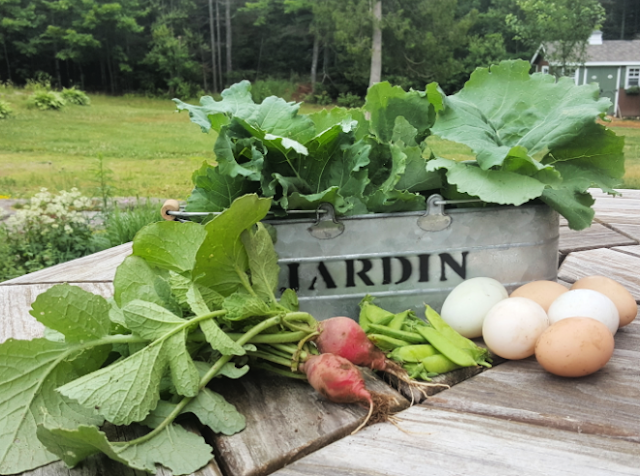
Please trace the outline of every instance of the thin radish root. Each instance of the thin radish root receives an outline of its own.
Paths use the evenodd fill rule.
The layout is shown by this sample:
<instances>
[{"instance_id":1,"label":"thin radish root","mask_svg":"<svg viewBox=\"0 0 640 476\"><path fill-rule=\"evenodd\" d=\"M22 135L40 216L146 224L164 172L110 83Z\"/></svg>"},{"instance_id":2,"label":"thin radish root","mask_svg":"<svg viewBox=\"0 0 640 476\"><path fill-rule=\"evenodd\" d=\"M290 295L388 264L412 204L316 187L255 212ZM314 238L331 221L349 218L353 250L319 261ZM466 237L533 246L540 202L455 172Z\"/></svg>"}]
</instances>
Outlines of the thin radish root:
<instances>
[{"instance_id":1,"label":"thin radish root","mask_svg":"<svg viewBox=\"0 0 640 476\"><path fill-rule=\"evenodd\" d=\"M369 425L390 421L393 417L391 410L394 399L393 397L383 394L375 392L370 392L372 398L369 404L369 411L365 420L350 434L353 435L360 431L363 428Z\"/></svg>"},{"instance_id":2,"label":"thin radish root","mask_svg":"<svg viewBox=\"0 0 640 476\"><path fill-rule=\"evenodd\" d=\"M426 399L429 396L426 389L429 388L440 387L448 389L451 387L446 384L438 383L422 382L411 378L404 368L391 360L387 360L383 371L388 374L393 376L399 380L397 381L403 382L408 385L412 389L417 389ZM411 392L412 396L412 406L413 404L413 392Z\"/></svg>"},{"instance_id":3,"label":"thin radish root","mask_svg":"<svg viewBox=\"0 0 640 476\"><path fill-rule=\"evenodd\" d=\"M352 434L354 434L367 425L388 420L394 398L388 395L372 392L366 389L364 379L359 369L345 358L332 354L313 355L300 365L300 369L305 373L312 387L332 402L341 403L358 403L370 409L364 421Z\"/></svg>"}]
</instances>

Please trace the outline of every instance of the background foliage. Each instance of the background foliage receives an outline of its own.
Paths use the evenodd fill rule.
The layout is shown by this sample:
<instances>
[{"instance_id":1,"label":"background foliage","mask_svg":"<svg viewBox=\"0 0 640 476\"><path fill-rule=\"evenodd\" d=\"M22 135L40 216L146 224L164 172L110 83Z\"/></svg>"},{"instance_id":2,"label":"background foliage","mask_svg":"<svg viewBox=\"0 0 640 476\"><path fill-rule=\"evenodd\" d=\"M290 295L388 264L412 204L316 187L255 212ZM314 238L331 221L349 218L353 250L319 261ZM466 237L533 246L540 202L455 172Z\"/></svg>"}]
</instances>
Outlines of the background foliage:
<instances>
[{"instance_id":1,"label":"background foliage","mask_svg":"<svg viewBox=\"0 0 640 476\"><path fill-rule=\"evenodd\" d=\"M214 92L242 79L256 80L283 79L309 85L290 94L309 94L318 83L315 94L337 98L341 92L364 96L368 83L371 54L372 17L370 0L181 0L0 0L0 81L23 85L30 77L50 78L54 88L77 86L81 90L119 93L136 91L182 97L195 96L203 91ZM541 30L549 41L563 40L565 34L581 38L601 19L601 4L607 15L602 25L605 39L633 39L640 31L640 2L630 0L382 0L382 79L401 86L423 88L428 81L438 81L448 93L460 88L473 69L509 58L529 59L541 41Z\"/></svg>"}]
</instances>

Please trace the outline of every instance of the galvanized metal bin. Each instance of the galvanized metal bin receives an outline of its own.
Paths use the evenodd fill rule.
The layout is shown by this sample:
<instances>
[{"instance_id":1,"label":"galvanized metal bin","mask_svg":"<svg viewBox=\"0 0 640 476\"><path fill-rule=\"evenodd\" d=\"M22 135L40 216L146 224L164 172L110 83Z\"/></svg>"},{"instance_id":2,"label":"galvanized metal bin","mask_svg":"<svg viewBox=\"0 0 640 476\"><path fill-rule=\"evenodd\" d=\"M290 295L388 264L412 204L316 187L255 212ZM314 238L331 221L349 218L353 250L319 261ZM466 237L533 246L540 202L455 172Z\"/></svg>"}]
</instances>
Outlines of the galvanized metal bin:
<instances>
[{"instance_id":1,"label":"galvanized metal bin","mask_svg":"<svg viewBox=\"0 0 640 476\"><path fill-rule=\"evenodd\" d=\"M280 288L292 287L297 291L301 309L321 319L339 315L358 317L360 300L368 294L374 296L380 306L395 313L411 308L423 316L425 302L438 310L451 290L465 279L482 276L491 277L503 283L509 291L531 280L556 280L557 274L559 225L557 213L545 205L528 205L513 207L449 209L444 211L442 197L431 196L427 212L380 214L333 218L330 207L316 219L267 220L277 231L276 249L280 258Z\"/></svg>"}]
</instances>

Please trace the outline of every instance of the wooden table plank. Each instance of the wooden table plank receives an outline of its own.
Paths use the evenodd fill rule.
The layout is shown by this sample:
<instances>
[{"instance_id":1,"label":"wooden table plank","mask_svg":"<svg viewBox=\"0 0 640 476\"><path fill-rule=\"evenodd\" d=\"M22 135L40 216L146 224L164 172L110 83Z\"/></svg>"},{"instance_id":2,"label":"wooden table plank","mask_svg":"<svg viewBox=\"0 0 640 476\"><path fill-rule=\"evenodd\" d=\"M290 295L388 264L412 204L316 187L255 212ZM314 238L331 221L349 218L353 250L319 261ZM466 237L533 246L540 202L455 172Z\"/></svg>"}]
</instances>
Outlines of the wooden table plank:
<instances>
[{"instance_id":1,"label":"wooden table plank","mask_svg":"<svg viewBox=\"0 0 640 476\"><path fill-rule=\"evenodd\" d=\"M118 265L131 253L132 243L127 243L122 245L51 267L0 283L0 286L7 286L25 284L52 283L59 283L66 282L70 283L89 282L112 282Z\"/></svg>"},{"instance_id":2,"label":"wooden table plank","mask_svg":"<svg viewBox=\"0 0 640 476\"><path fill-rule=\"evenodd\" d=\"M521 476L556 475L569 476L639 476L640 445L634 443L591 435L573 433L489 417L420 406L415 406L399 414L398 428L390 423L375 425L326 447L274 473L274 476L404 476L408 475L457 476L463 475L486 476L506 475Z\"/></svg>"},{"instance_id":3,"label":"wooden table plank","mask_svg":"<svg viewBox=\"0 0 640 476\"><path fill-rule=\"evenodd\" d=\"M573 283L584 276L597 275L606 276L619 282L633 295L636 301L640 301L640 274L636 271L640 269L640 257L608 249L588 250L569 254L563 262L558 272L558 279L569 283Z\"/></svg>"},{"instance_id":4,"label":"wooden table plank","mask_svg":"<svg viewBox=\"0 0 640 476\"><path fill-rule=\"evenodd\" d=\"M544 371L533 357L519 361L510 361L427 400L424 404L435 407L478 414L575 432L618 438L640 443L640 365L640 350L637 345L640 322L634 322L616 336L616 349L612 358L604 368L593 374L577 379L558 377Z\"/></svg>"},{"instance_id":5,"label":"wooden table plank","mask_svg":"<svg viewBox=\"0 0 640 476\"><path fill-rule=\"evenodd\" d=\"M258 476L268 474L349 434L363 422L368 410L356 404L340 404L332 403L315 391L307 382L270 375L263 372L258 372L247 377L233 382L226 381L213 388L234 404L247 419L247 428L242 432L231 436L211 435L223 472L231 476ZM390 411L397 412L409 407L409 402L369 371L364 371L367 387L370 391L386 395L391 399Z\"/></svg>"},{"instance_id":6,"label":"wooden table plank","mask_svg":"<svg viewBox=\"0 0 640 476\"><path fill-rule=\"evenodd\" d=\"M600 248L609 248L614 246L637 245L638 241L628 238L628 237L606 227L602 224L594 223L592 226L584 230L578 231L571 230L567 227L560 227L559 243L558 248L560 253L567 254L572 252Z\"/></svg>"},{"instance_id":7,"label":"wooden table plank","mask_svg":"<svg viewBox=\"0 0 640 476\"><path fill-rule=\"evenodd\" d=\"M626 224L612 222L607 224L607 226L616 231L640 242L640 225Z\"/></svg>"}]
</instances>

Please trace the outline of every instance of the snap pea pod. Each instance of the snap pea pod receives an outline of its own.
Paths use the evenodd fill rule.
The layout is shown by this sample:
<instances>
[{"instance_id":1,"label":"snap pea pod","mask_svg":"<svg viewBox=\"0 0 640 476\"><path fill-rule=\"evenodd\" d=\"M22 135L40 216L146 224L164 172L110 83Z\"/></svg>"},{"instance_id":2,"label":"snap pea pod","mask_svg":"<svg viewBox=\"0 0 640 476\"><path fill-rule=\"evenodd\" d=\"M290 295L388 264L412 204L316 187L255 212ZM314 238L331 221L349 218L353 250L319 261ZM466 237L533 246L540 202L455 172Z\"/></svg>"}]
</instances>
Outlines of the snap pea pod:
<instances>
[{"instance_id":1,"label":"snap pea pod","mask_svg":"<svg viewBox=\"0 0 640 476\"><path fill-rule=\"evenodd\" d=\"M462 367L445 356L441 354L436 354L431 356L427 357L421 361L422 365L427 372L440 374L448 372Z\"/></svg>"},{"instance_id":2,"label":"snap pea pod","mask_svg":"<svg viewBox=\"0 0 640 476\"><path fill-rule=\"evenodd\" d=\"M386 325L395 317L393 313L387 311L371 303L373 298L367 295L360 303L359 324L365 332L368 332L370 323Z\"/></svg>"},{"instance_id":3,"label":"snap pea pod","mask_svg":"<svg viewBox=\"0 0 640 476\"><path fill-rule=\"evenodd\" d=\"M464 349L459 348L450 341L437 330L432 327L423 327L416 330L422 336L442 354L459 366L466 367L475 366L478 364L473 357Z\"/></svg>"},{"instance_id":4,"label":"snap pea pod","mask_svg":"<svg viewBox=\"0 0 640 476\"><path fill-rule=\"evenodd\" d=\"M393 349L388 355L387 357L395 361L402 363L419 363L426 357L437 354L438 352L432 345L426 344L418 344L416 345L407 345Z\"/></svg>"},{"instance_id":5,"label":"snap pea pod","mask_svg":"<svg viewBox=\"0 0 640 476\"><path fill-rule=\"evenodd\" d=\"M374 331L377 333L389 336L398 339L406 341L412 344L420 344L429 342L421 334L417 333L408 332L400 330L395 330L383 325L375 324L370 324L369 326L370 330Z\"/></svg>"},{"instance_id":6,"label":"snap pea pod","mask_svg":"<svg viewBox=\"0 0 640 476\"><path fill-rule=\"evenodd\" d=\"M405 341L380 334L368 334L367 336L372 343L381 350L385 352L392 351L398 348L402 348L410 345Z\"/></svg>"},{"instance_id":7,"label":"snap pea pod","mask_svg":"<svg viewBox=\"0 0 640 476\"><path fill-rule=\"evenodd\" d=\"M403 312L395 314L393 318L387 325L390 329L397 330L402 330L404 324L408 316L412 312L409 310Z\"/></svg>"},{"instance_id":8,"label":"snap pea pod","mask_svg":"<svg viewBox=\"0 0 640 476\"><path fill-rule=\"evenodd\" d=\"M447 324L437 312L427 305L425 312L426 318L431 325L435 329L454 346L467 352L472 357L476 364L482 365L487 367L491 367L488 350L478 346L474 342L460 334Z\"/></svg>"}]
</instances>

